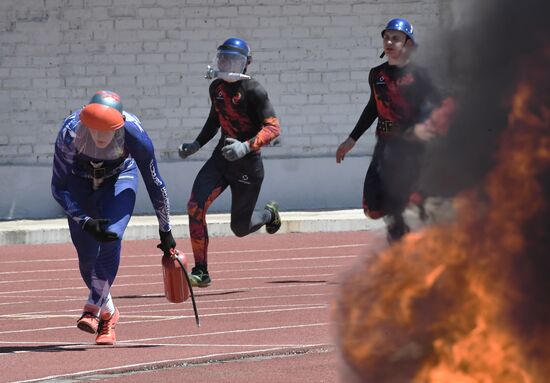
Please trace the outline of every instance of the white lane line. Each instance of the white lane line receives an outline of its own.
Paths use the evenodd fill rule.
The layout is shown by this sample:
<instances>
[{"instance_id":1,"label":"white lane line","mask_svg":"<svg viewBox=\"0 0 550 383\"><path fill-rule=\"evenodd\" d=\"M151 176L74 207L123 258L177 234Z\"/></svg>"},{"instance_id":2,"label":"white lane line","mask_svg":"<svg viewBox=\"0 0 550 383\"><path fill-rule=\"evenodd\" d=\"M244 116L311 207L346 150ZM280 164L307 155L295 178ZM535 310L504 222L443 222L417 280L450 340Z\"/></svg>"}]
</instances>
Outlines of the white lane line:
<instances>
[{"instance_id":1,"label":"white lane line","mask_svg":"<svg viewBox=\"0 0 550 383\"><path fill-rule=\"evenodd\" d=\"M331 291L326 293L315 293L293 294L288 294L256 296L250 297L232 298L210 299L206 298L200 300L201 307L205 305L205 304L222 302L223 303L230 302L234 302L256 300L280 299L297 298L307 298L318 297L332 295L334 294ZM129 305L124 307L128 308L143 307L151 307L152 305L143 304L145 305ZM157 305L165 305L165 303Z\"/></svg>"},{"instance_id":2,"label":"white lane line","mask_svg":"<svg viewBox=\"0 0 550 383\"><path fill-rule=\"evenodd\" d=\"M316 307L320 305L326 305L326 302L321 302L317 303L308 303L286 304L259 305L243 306L227 306L205 307L201 307L201 311L205 311L224 310L234 310L238 309L242 310L251 309L279 308L297 307L301 307L305 308L310 307ZM169 309L144 310L140 310L135 312L129 311L125 311L124 317L141 318L146 318L150 315L143 315L143 313L152 312L150 313L161 312L161 313L166 312L181 311L181 309L176 308L172 309L168 308ZM191 308L188 309L191 311Z\"/></svg>"},{"instance_id":3,"label":"white lane line","mask_svg":"<svg viewBox=\"0 0 550 383\"><path fill-rule=\"evenodd\" d=\"M345 267L345 265L340 264L336 265L320 265L302 266L280 267L256 268L246 268L246 272L258 272L265 271L286 270L290 269L295 270L301 269L312 270L316 269L337 268ZM79 277L80 278L54 278L32 279L19 279L4 281L0 281L0 284L22 283L37 282L73 281L75 280L80 281L83 279ZM129 278L152 277L151 273L146 274L133 274L117 275L117 280L125 278ZM243 272L243 269L226 269L224 268L217 271L215 266L210 272L218 274L227 273ZM159 264L153 267L158 268ZM160 275L159 271L158 275Z\"/></svg>"},{"instance_id":4,"label":"white lane line","mask_svg":"<svg viewBox=\"0 0 550 383\"><path fill-rule=\"evenodd\" d=\"M224 303L231 302L249 301L256 300L266 300L281 299L285 300L291 298L302 298L325 297L333 294L334 293L325 293L296 294L278 295L272 295L248 297L236 298L210 299L200 299L201 310L205 309L205 305L212 303L216 303L220 302ZM167 301L163 303L158 303L135 305L116 305L119 309L123 310L123 314L124 316L128 309L133 309L148 308L162 306L176 307L176 310L190 309L192 308L184 308L180 305L175 305ZM46 315L52 313L59 313L59 309L55 311L37 311L0 315L0 318L11 315ZM75 313L74 315L80 314L82 310L80 309L66 309L62 312L69 313ZM73 300L77 300L82 301L84 298L74 298ZM54 302L64 302L67 300L58 300ZM47 303L50 301L41 301L37 303Z\"/></svg>"},{"instance_id":5,"label":"white lane line","mask_svg":"<svg viewBox=\"0 0 550 383\"><path fill-rule=\"evenodd\" d=\"M289 325L253 328L248 328L229 330L210 332L190 334L186 334L169 336L146 338L142 338L126 340L120 340L116 342L119 343L125 344L139 342L158 341L170 339L183 338L193 338L210 336L235 334L272 331L297 329L315 327L324 327L332 324L328 322L321 322L319 323L309 323ZM4 341L0 340L0 344L10 344L14 343L18 344L22 342ZM68 344L65 342L44 342L47 344ZM29 344L41 344L37 342L25 342ZM88 345L90 344L73 344L77 346Z\"/></svg>"},{"instance_id":6,"label":"white lane line","mask_svg":"<svg viewBox=\"0 0 550 383\"><path fill-rule=\"evenodd\" d=\"M8 302L4 302L0 303L0 306L12 306L18 304L33 304L50 303L54 303L76 301L82 301L83 299L82 297L78 297L72 296L69 297L65 296L34 296L24 295L20 296L14 295L16 296L3 297L6 298L19 298L32 299L34 300L29 300ZM51 299L43 299L45 298L53 298Z\"/></svg>"},{"instance_id":7,"label":"white lane line","mask_svg":"<svg viewBox=\"0 0 550 383\"><path fill-rule=\"evenodd\" d=\"M160 337L123 340L119 343L146 342L159 341L169 339L176 339L197 338L205 336L221 335L240 334L258 332L288 330L313 327L325 327L331 324L327 322L322 322L318 323L305 323L292 325L278 326L236 329L234 330L217 331L195 334L188 334L165 336L160 336Z\"/></svg>"},{"instance_id":8,"label":"white lane line","mask_svg":"<svg viewBox=\"0 0 550 383\"><path fill-rule=\"evenodd\" d=\"M227 281L250 280L256 280L271 279L275 280L280 279L292 279L292 281L305 278L317 278L335 276L334 272L329 274L309 274L295 275L273 276L240 277L228 278L216 278L216 281ZM0 291L0 296L6 295L19 294L42 292L54 291L77 290L84 289L88 291L87 286L71 286L69 287L62 287L43 289L22 290L6 291ZM116 284L116 288L127 287L144 286L163 285L163 282L149 282L145 283L136 283Z\"/></svg>"},{"instance_id":9,"label":"white lane line","mask_svg":"<svg viewBox=\"0 0 550 383\"><path fill-rule=\"evenodd\" d=\"M80 371L72 373L46 376L28 380L14 381L11 383L29 383L62 378L73 377L120 370L137 369L141 367L174 363L184 363L189 361L198 360L218 358L226 358L232 356L236 356L250 354L255 354L288 350L294 348L288 348L274 347L276 348L257 349L238 352L203 354L198 354L194 356L185 358L158 360L135 364L121 365L113 367L91 370ZM326 344L312 344L298 347L296 349L330 346Z\"/></svg>"},{"instance_id":10,"label":"white lane line","mask_svg":"<svg viewBox=\"0 0 550 383\"><path fill-rule=\"evenodd\" d=\"M33 274L46 272L47 273L56 273L69 272L73 271L76 272L79 270L76 268L67 268L65 269L49 269L31 270L9 271L0 272L0 275L4 275L15 274L19 275L22 274L27 274L31 273Z\"/></svg>"},{"instance_id":11,"label":"white lane line","mask_svg":"<svg viewBox=\"0 0 550 383\"><path fill-rule=\"evenodd\" d=\"M179 347L228 347L289 347L293 348L300 347L317 346L318 344L313 345L295 344L261 344L219 343L138 343L128 342L124 345L131 346L145 346L168 347L176 348ZM69 349L73 349L81 347L89 348L90 344L68 344L65 342L6 342L0 341L0 344L24 346L62 346L56 348ZM31 352L30 350L24 350L22 351L17 351L9 352L12 354L17 354ZM326 346L330 346L330 344L326 344ZM123 343L119 341L118 343Z\"/></svg>"},{"instance_id":12,"label":"white lane line","mask_svg":"<svg viewBox=\"0 0 550 383\"><path fill-rule=\"evenodd\" d=\"M141 342L157 341L178 339L203 337L220 335L224 335L248 333L258 332L273 331L297 329L315 327L325 327L331 324L328 322L322 322L318 323L311 323L290 325L266 327L241 329L230 330L210 332L194 334L187 334L166 336L160 337L142 338L126 340L120 340L116 342L122 344ZM10 344L15 343L12 341L0 341L0 344ZM40 344L35 342L26 342L29 344ZM77 346L87 345L89 344L74 344ZM45 342L52 344L56 344L56 342ZM14 342L18 344L22 342Z\"/></svg>"},{"instance_id":13,"label":"white lane line","mask_svg":"<svg viewBox=\"0 0 550 383\"><path fill-rule=\"evenodd\" d=\"M236 310L245 310L249 309L254 310L272 308L306 308L310 307L315 308L320 305L327 304L323 302L324 303L294 304L268 305L234 306L201 307L201 314L205 311ZM174 315L159 315L165 313L177 312L182 313L182 308L172 308L158 309L153 310L125 311L123 312L124 319L136 319L147 320L151 318L156 319L170 319L174 317ZM58 313L20 313L0 315L0 319L21 320L51 319L56 318L72 318L76 315L68 312L62 313L56 312ZM186 311L191 310L189 307ZM147 314L145 313L155 313L153 314Z\"/></svg>"},{"instance_id":14,"label":"white lane line","mask_svg":"<svg viewBox=\"0 0 550 383\"><path fill-rule=\"evenodd\" d=\"M331 305L325 304L320 304L312 307L300 307L284 309L262 310L243 311L205 314L200 314L200 318L211 317L216 317L233 316L259 314L277 313L293 311L316 310L327 309ZM16 330L0 331L0 335L9 334L16 334L43 331L49 331L63 329L73 329L75 326L59 326L57 327L49 327L20 330ZM176 315L174 316L166 316L159 318L149 319L146 323L160 322L174 320L178 320L190 318L194 318L194 315ZM120 321L118 325L133 324L143 324L143 319L138 321Z\"/></svg>"},{"instance_id":15,"label":"white lane line","mask_svg":"<svg viewBox=\"0 0 550 383\"><path fill-rule=\"evenodd\" d=\"M273 331L297 329L315 327L325 327L331 324L328 322L322 322L318 323L313 323L290 325L266 327L257 328L241 329L230 330L193 334L186 334L169 336L145 338L130 340L126 340L119 342L122 343L141 342L158 341L170 339L170 340L177 339L194 338L206 336L237 334L258 332Z\"/></svg>"},{"instance_id":16,"label":"white lane line","mask_svg":"<svg viewBox=\"0 0 550 383\"><path fill-rule=\"evenodd\" d=\"M88 346L88 344L82 343L71 343L55 341L1 341L0 339L0 344L13 345L20 345L29 346L33 345L36 346L40 346L44 345L49 346L49 345L54 346L77 347ZM18 352L13 352L16 353Z\"/></svg>"},{"instance_id":17,"label":"white lane line","mask_svg":"<svg viewBox=\"0 0 550 383\"><path fill-rule=\"evenodd\" d=\"M300 251L315 250L330 249L351 248L369 246L372 244L366 243L358 243L354 244L347 244L337 245L321 246L299 247L290 248L260 249L234 250L212 251L207 252L210 254L219 254L252 253L260 253L286 251ZM122 254L123 258L147 258L155 256L159 256L160 253L147 253L149 254L137 255ZM46 259L40 259L40 263L47 262L62 262L71 260L78 260L76 255L70 258ZM0 264L9 264L28 263L30 260L15 260L11 261L0 261ZM186 254L191 254L191 252L186 252Z\"/></svg>"},{"instance_id":18,"label":"white lane line","mask_svg":"<svg viewBox=\"0 0 550 383\"><path fill-rule=\"evenodd\" d=\"M260 260L233 261L229 262L216 262L216 266L226 264L232 265L245 264L249 264L251 263L255 264L259 263L278 262L308 261L327 260L327 259L332 260L350 258L356 258L362 255L360 253L356 255L334 255L322 257L314 256L316 257L295 257L275 258ZM32 270L10 271L6 271L0 272L0 275L21 274L34 274L47 272L47 273L74 272L79 272L78 268L70 268L66 269L44 269ZM150 268L148 267L160 268L161 266L160 262L155 264L135 265L121 265L118 270L131 269Z\"/></svg>"},{"instance_id":19,"label":"white lane line","mask_svg":"<svg viewBox=\"0 0 550 383\"><path fill-rule=\"evenodd\" d=\"M315 344L247 344L238 344L204 343L183 343L179 344L165 343L127 343L126 345L135 347L139 346L179 348L211 347L229 348L242 347L246 348L251 347L270 347L291 348L293 349L298 348L302 348L329 347L335 345L327 343Z\"/></svg>"},{"instance_id":20,"label":"white lane line","mask_svg":"<svg viewBox=\"0 0 550 383\"><path fill-rule=\"evenodd\" d=\"M217 294L246 293L261 290L266 290L285 289L289 288L295 290L298 288L308 288L312 287L316 288L329 286L324 282L313 282L305 284L304 283L296 284L283 284L275 286L270 286L250 287L238 289L239 288L221 289L208 289L208 291L203 293L199 292L195 293L197 299ZM53 303L73 301L78 301L82 302L84 298L82 296L74 297L67 297L63 299L56 299L40 301L36 299L43 299L45 296L31 296L25 295L23 296L15 296L3 297L6 298L12 298L16 297L23 298L36 298L35 300L14 302L0 303L0 305L30 304L47 303ZM158 297L159 294L165 294L160 291L159 292L150 294L142 295L144 298L151 297ZM117 295L113 297L117 300Z\"/></svg>"}]
</instances>

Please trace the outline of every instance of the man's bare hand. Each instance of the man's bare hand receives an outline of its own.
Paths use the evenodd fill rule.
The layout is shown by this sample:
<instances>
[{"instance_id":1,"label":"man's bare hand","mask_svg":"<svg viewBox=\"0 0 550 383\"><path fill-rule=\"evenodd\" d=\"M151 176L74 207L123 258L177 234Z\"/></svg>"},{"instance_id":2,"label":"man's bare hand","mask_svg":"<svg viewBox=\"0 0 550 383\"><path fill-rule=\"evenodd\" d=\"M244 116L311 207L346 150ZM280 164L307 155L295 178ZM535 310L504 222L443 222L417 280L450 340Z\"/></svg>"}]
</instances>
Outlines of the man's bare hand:
<instances>
[{"instance_id":1,"label":"man's bare hand","mask_svg":"<svg viewBox=\"0 0 550 383\"><path fill-rule=\"evenodd\" d=\"M415 137L422 141L426 141L430 140L436 136L436 131L433 129L432 124L426 123L419 123L414 126L414 133Z\"/></svg>"},{"instance_id":2,"label":"man's bare hand","mask_svg":"<svg viewBox=\"0 0 550 383\"><path fill-rule=\"evenodd\" d=\"M348 137L344 142L340 144L337 150L336 155L336 162L339 163L344 160L345 155L353 148L355 144L355 140L354 140L350 137Z\"/></svg>"}]
</instances>

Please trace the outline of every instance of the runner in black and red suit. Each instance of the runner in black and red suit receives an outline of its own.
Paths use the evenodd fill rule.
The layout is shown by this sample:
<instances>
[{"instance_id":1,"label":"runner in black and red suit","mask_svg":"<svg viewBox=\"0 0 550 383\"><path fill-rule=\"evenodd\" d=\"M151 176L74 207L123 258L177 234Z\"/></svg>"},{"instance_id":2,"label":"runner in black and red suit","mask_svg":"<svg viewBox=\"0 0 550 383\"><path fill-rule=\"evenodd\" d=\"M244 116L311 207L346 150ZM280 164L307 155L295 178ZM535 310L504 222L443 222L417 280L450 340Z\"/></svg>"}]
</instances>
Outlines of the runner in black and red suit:
<instances>
[{"instance_id":1,"label":"runner in black and red suit","mask_svg":"<svg viewBox=\"0 0 550 383\"><path fill-rule=\"evenodd\" d=\"M235 235L242 237L256 231L265 224L267 233L274 234L281 226L277 202L269 201L262 210L254 211L264 176L263 162L260 151L261 147L268 144L280 134L279 122L265 90L258 82L246 75L246 69L251 60L250 49L245 40L230 37L219 47L214 64L208 71L207 78L215 78L208 89L212 103L209 116L201 132L193 143L182 144L179 149L180 157L185 158L197 151L214 137L221 126L222 132L220 140L212 155L199 172L194 183L188 205L189 225L191 241L195 262L190 278L193 285L200 287L206 287L212 282L208 272L208 236L205 215L212 202L229 186L232 192L231 213L231 228Z\"/></svg>"},{"instance_id":2,"label":"runner in black and red suit","mask_svg":"<svg viewBox=\"0 0 550 383\"><path fill-rule=\"evenodd\" d=\"M374 219L386 217L389 242L399 239L410 230L403 217L403 213L412 195L416 196L415 183L419 175L421 158L426 141L446 131L449 118L437 118L442 115L448 117L455 106L451 99L442 99L424 70L410 63L410 56L415 48L412 25L404 19L391 19L382 33L384 44L384 54L388 56L388 61L372 69L369 74L369 83L371 91L370 99L355 127L348 138L339 146L336 155L337 163L341 162L357 141L378 117L378 122L376 130L377 141L371 162L365 178L363 196L363 208L367 216Z\"/></svg>"}]
</instances>

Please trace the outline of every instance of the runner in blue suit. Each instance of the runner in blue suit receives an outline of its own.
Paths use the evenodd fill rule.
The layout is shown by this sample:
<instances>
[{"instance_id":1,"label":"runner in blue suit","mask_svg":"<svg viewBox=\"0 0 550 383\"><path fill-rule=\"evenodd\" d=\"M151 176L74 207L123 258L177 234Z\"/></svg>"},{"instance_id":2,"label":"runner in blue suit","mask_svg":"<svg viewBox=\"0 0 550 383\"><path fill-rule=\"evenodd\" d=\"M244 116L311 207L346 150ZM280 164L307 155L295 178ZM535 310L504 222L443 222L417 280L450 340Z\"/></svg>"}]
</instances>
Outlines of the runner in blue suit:
<instances>
[{"instance_id":1,"label":"runner in blue suit","mask_svg":"<svg viewBox=\"0 0 550 383\"><path fill-rule=\"evenodd\" d=\"M159 173L152 143L137 117L123 110L119 95L109 91L100 91L94 95L89 104L67 117L64 121L56 140L51 193L67 214L71 238L78 254L80 273L90 292L81 317L77 322L77 328L96 335L96 344L114 344L116 340L114 328L119 318L119 311L115 308L110 292L119 267L122 237L130 219L135 205L138 183L138 169L142 176L158 219L160 239L159 248L165 252L175 248L176 244L171 232L168 196L166 186Z\"/></svg>"}]
</instances>

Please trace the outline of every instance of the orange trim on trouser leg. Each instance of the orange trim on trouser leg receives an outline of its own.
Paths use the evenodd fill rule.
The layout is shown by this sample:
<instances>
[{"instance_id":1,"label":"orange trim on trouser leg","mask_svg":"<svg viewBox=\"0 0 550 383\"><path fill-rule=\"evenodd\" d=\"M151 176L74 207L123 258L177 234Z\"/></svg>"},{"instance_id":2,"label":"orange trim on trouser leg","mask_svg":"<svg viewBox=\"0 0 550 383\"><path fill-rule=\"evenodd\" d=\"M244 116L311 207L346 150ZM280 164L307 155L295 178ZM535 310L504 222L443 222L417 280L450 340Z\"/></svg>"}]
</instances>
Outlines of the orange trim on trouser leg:
<instances>
[{"instance_id":1,"label":"orange trim on trouser leg","mask_svg":"<svg viewBox=\"0 0 550 383\"><path fill-rule=\"evenodd\" d=\"M383 217L386 215L384 211L380 210L370 210L366 203L363 203L363 206L364 214L368 217L372 219L378 219Z\"/></svg>"},{"instance_id":2,"label":"orange trim on trouser leg","mask_svg":"<svg viewBox=\"0 0 550 383\"><path fill-rule=\"evenodd\" d=\"M195 264L200 263L206 263L206 250L208 246L208 239L205 215L202 209L199 208L197 203L193 201L188 201L188 212L189 222L190 238L194 256Z\"/></svg>"},{"instance_id":3,"label":"orange trim on trouser leg","mask_svg":"<svg viewBox=\"0 0 550 383\"><path fill-rule=\"evenodd\" d=\"M212 192L207 199L202 209L194 199L194 195L192 195L188 203L188 207L189 226L191 243L194 255L195 265L200 264L207 265L207 253L209 240L206 219L206 213L209 207L224 189L221 187L217 187Z\"/></svg>"},{"instance_id":4,"label":"orange trim on trouser leg","mask_svg":"<svg viewBox=\"0 0 550 383\"><path fill-rule=\"evenodd\" d=\"M413 192L409 197L409 202L414 204L417 205L421 205L423 204L425 199L423 195L421 193L417 192Z\"/></svg>"}]
</instances>

